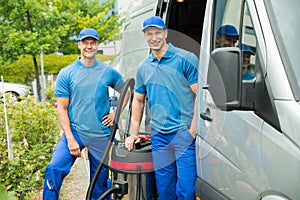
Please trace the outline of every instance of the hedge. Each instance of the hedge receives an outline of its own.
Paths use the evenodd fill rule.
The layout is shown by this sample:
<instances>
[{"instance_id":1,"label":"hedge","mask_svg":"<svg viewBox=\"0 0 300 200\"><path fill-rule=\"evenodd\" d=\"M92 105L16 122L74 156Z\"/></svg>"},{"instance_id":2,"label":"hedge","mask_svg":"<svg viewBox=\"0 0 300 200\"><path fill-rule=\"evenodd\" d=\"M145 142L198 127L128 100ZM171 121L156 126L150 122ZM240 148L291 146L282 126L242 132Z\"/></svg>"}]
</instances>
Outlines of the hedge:
<instances>
[{"instance_id":1,"label":"hedge","mask_svg":"<svg viewBox=\"0 0 300 200\"><path fill-rule=\"evenodd\" d=\"M18 60L12 63L7 63L0 64L0 73L4 78L5 81L11 82L22 83L30 86L35 77L35 74L33 60L32 56L27 55L25 56L20 56ZM70 64L76 60L79 56L78 54L70 55L60 55L50 54L48 55L44 55L44 74L58 74L60 69ZM103 61L107 61L111 60L116 56L112 55L104 55L98 54L96 59ZM40 68L40 55L36 58ZM41 71L38 72L41 73Z\"/></svg>"},{"instance_id":2,"label":"hedge","mask_svg":"<svg viewBox=\"0 0 300 200\"><path fill-rule=\"evenodd\" d=\"M7 104L7 114L9 133L11 135L11 139L13 159L9 159L8 154L7 137L4 114L4 109L1 108L0 113L0 178L0 185L4 186L7 191L11 193L12 192L20 199L30 199L30 196L42 187L45 167L49 162L51 157L54 146L58 140L59 136L59 130L57 117L55 108L53 104L47 103L44 105L41 103L35 102L32 96L31 96L15 104Z\"/></svg>"}]
</instances>

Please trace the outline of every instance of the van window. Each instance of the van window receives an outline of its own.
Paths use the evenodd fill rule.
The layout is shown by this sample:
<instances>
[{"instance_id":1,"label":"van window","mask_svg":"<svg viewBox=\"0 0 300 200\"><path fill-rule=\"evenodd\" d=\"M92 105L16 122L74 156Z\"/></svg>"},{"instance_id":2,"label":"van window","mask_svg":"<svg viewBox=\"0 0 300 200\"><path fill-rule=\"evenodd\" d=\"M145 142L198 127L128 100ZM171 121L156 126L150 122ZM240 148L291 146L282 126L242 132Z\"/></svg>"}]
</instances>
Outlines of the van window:
<instances>
[{"instance_id":1,"label":"van window","mask_svg":"<svg viewBox=\"0 0 300 200\"><path fill-rule=\"evenodd\" d=\"M247 4L245 4L242 21L242 25L241 42L239 46L241 50L242 79L244 82L248 80L252 80L255 78L255 74L256 46L256 37L255 33L251 19L248 8Z\"/></svg>"},{"instance_id":2,"label":"van window","mask_svg":"<svg viewBox=\"0 0 300 200\"><path fill-rule=\"evenodd\" d=\"M149 53L149 48L145 40L142 30L142 25L144 20L149 17L153 15L154 5L150 4L149 1L142 1L143 9L137 10L127 17L125 27L122 33L122 43L123 43L121 51L120 58L120 72L127 78L135 77L137 67L142 60L146 58ZM141 1L135 1L133 5L137 6L141 6L139 2Z\"/></svg>"},{"instance_id":3,"label":"van window","mask_svg":"<svg viewBox=\"0 0 300 200\"><path fill-rule=\"evenodd\" d=\"M222 33L221 31L222 35L218 36L220 32L218 34L218 30L220 30L220 27L226 25L234 26L238 34L238 27L240 27L240 15L241 7L242 5L240 0L228 0L226 1L216 1L214 17L214 22L213 26L214 32L214 37L212 38L213 44L212 42L213 47L212 49L223 47L235 46L237 43L238 37L234 38L229 38L226 31Z\"/></svg>"},{"instance_id":4,"label":"van window","mask_svg":"<svg viewBox=\"0 0 300 200\"><path fill-rule=\"evenodd\" d=\"M293 90L294 96L297 101L300 101L300 76L299 57L299 53L300 39L299 41L300 22L299 1L297 0L290 1L287 3L281 0L265 0L266 8L273 31L275 34L276 43L277 43L285 69L291 85L291 89Z\"/></svg>"}]
</instances>

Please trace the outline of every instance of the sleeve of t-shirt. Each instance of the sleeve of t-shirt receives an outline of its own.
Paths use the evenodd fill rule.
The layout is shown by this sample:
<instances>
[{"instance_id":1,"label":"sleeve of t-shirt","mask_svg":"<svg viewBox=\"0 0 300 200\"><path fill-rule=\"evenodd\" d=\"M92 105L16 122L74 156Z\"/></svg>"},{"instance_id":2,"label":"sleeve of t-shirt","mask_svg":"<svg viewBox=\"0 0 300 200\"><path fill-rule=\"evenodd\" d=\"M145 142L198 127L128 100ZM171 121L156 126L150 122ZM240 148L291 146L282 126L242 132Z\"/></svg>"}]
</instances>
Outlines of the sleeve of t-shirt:
<instances>
[{"instance_id":1,"label":"sleeve of t-shirt","mask_svg":"<svg viewBox=\"0 0 300 200\"><path fill-rule=\"evenodd\" d=\"M68 77L65 69L62 69L58 75L56 82L55 92L55 96L58 97L65 98L69 98L70 96L70 83L69 85L70 80L69 77Z\"/></svg>"},{"instance_id":2,"label":"sleeve of t-shirt","mask_svg":"<svg viewBox=\"0 0 300 200\"><path fill-rule=\"evenodd\" d=\"M135 83L135 87L134 88L135 92L139 93L140 94L146 94L146 88L143 81L143 71L141 65L140 65L137 70Z\"/></svg>"},{"instance_id":3,"label":"sleeve of t-shirt","mask_svg":"<svg viewBox=\"0 0 300 200\"><path fill-rule=\"evenodd\" d=\"M111 68L112 72L112 78L113 76L112 80L111 87L115 89L115 90L119 90L124 86L125 82L122 76L118 71L113 68Z\"/></svg>"},{"instance_id":4,"label":"sleeve of t-shirt","mask_svg":"<svg viewBox=\"0 0 300 200\"><path fill-rule=\"evenodd\" d=\"M188 53L186 57L186 63L184 67L184 74L186 78L190 85L191 85L198 82L198 69L199 61L197 57L192 53Z\"/></svg>"}]
</instances>

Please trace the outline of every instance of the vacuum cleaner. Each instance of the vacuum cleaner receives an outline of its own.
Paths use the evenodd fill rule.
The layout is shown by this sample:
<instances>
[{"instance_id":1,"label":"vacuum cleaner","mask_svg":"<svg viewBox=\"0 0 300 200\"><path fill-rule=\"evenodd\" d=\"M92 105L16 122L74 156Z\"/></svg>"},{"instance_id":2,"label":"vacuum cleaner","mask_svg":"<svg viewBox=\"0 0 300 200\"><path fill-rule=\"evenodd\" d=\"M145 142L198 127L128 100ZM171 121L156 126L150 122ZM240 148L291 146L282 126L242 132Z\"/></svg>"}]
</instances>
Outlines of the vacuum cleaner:
<instances>
[{"instance_id":1,"label":"vacuum cleaner","mask_svg":"<svg viewBox=\"0 0 300 200\"><path fill-rule=\"evenodd\" d=\"M128 151L125 146L125 140L129 135L131 112L131 106L133 98L133 91L135 82L133 78L126 80L124 87L120 95L115 114L115 116L111 131L110 138L108 142L103 155L90 184L86 196L86 200L91 200L92 193L97 179L106 160L111 152L110 161L107 167L114 173L120 173L125 175L132 174L136 175L136 194L135 199L138 200L143 199L141 180L141 175L153 171L153 166L150 135L144 135L144 137L140 137L141 141L140 143L136 144L132 151ZM102 200L106 199L109 195L114 194L114 199L121 199L124 195L128 193L128 184L127 180L112 180L112 187L102 194L98 200ZM124 134L118 139L115 138L116 132L119 128L118 126L121 114L124 110L124 102L128 104L128 110L125 110L128 112ZM119 129L119 134L121 132Z\"/></svg>"}]
</instances>

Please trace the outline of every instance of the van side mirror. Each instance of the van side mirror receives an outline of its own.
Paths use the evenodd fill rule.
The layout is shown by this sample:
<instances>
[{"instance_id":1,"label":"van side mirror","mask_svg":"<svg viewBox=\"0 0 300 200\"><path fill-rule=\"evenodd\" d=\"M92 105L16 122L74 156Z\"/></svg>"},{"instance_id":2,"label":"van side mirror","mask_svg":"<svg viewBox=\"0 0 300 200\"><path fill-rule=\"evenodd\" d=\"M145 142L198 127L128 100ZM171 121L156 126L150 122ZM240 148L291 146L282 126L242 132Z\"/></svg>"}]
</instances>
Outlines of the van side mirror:
<instances>
[{"instance_id":1,"label":"van side mirror","mask_svg":"<svg viewBox=\"0 0 300 200\"><path fill-rule=\"evenodd\" d=\"M222 110L232 110L240 107L241 91L241 78L240 49L236 47L226 47L224 48L218 48L214 50L211 54L209 64L207 83L206 89L208 89L213 99L216 106Z\"/></svg>"}]
</instances>

